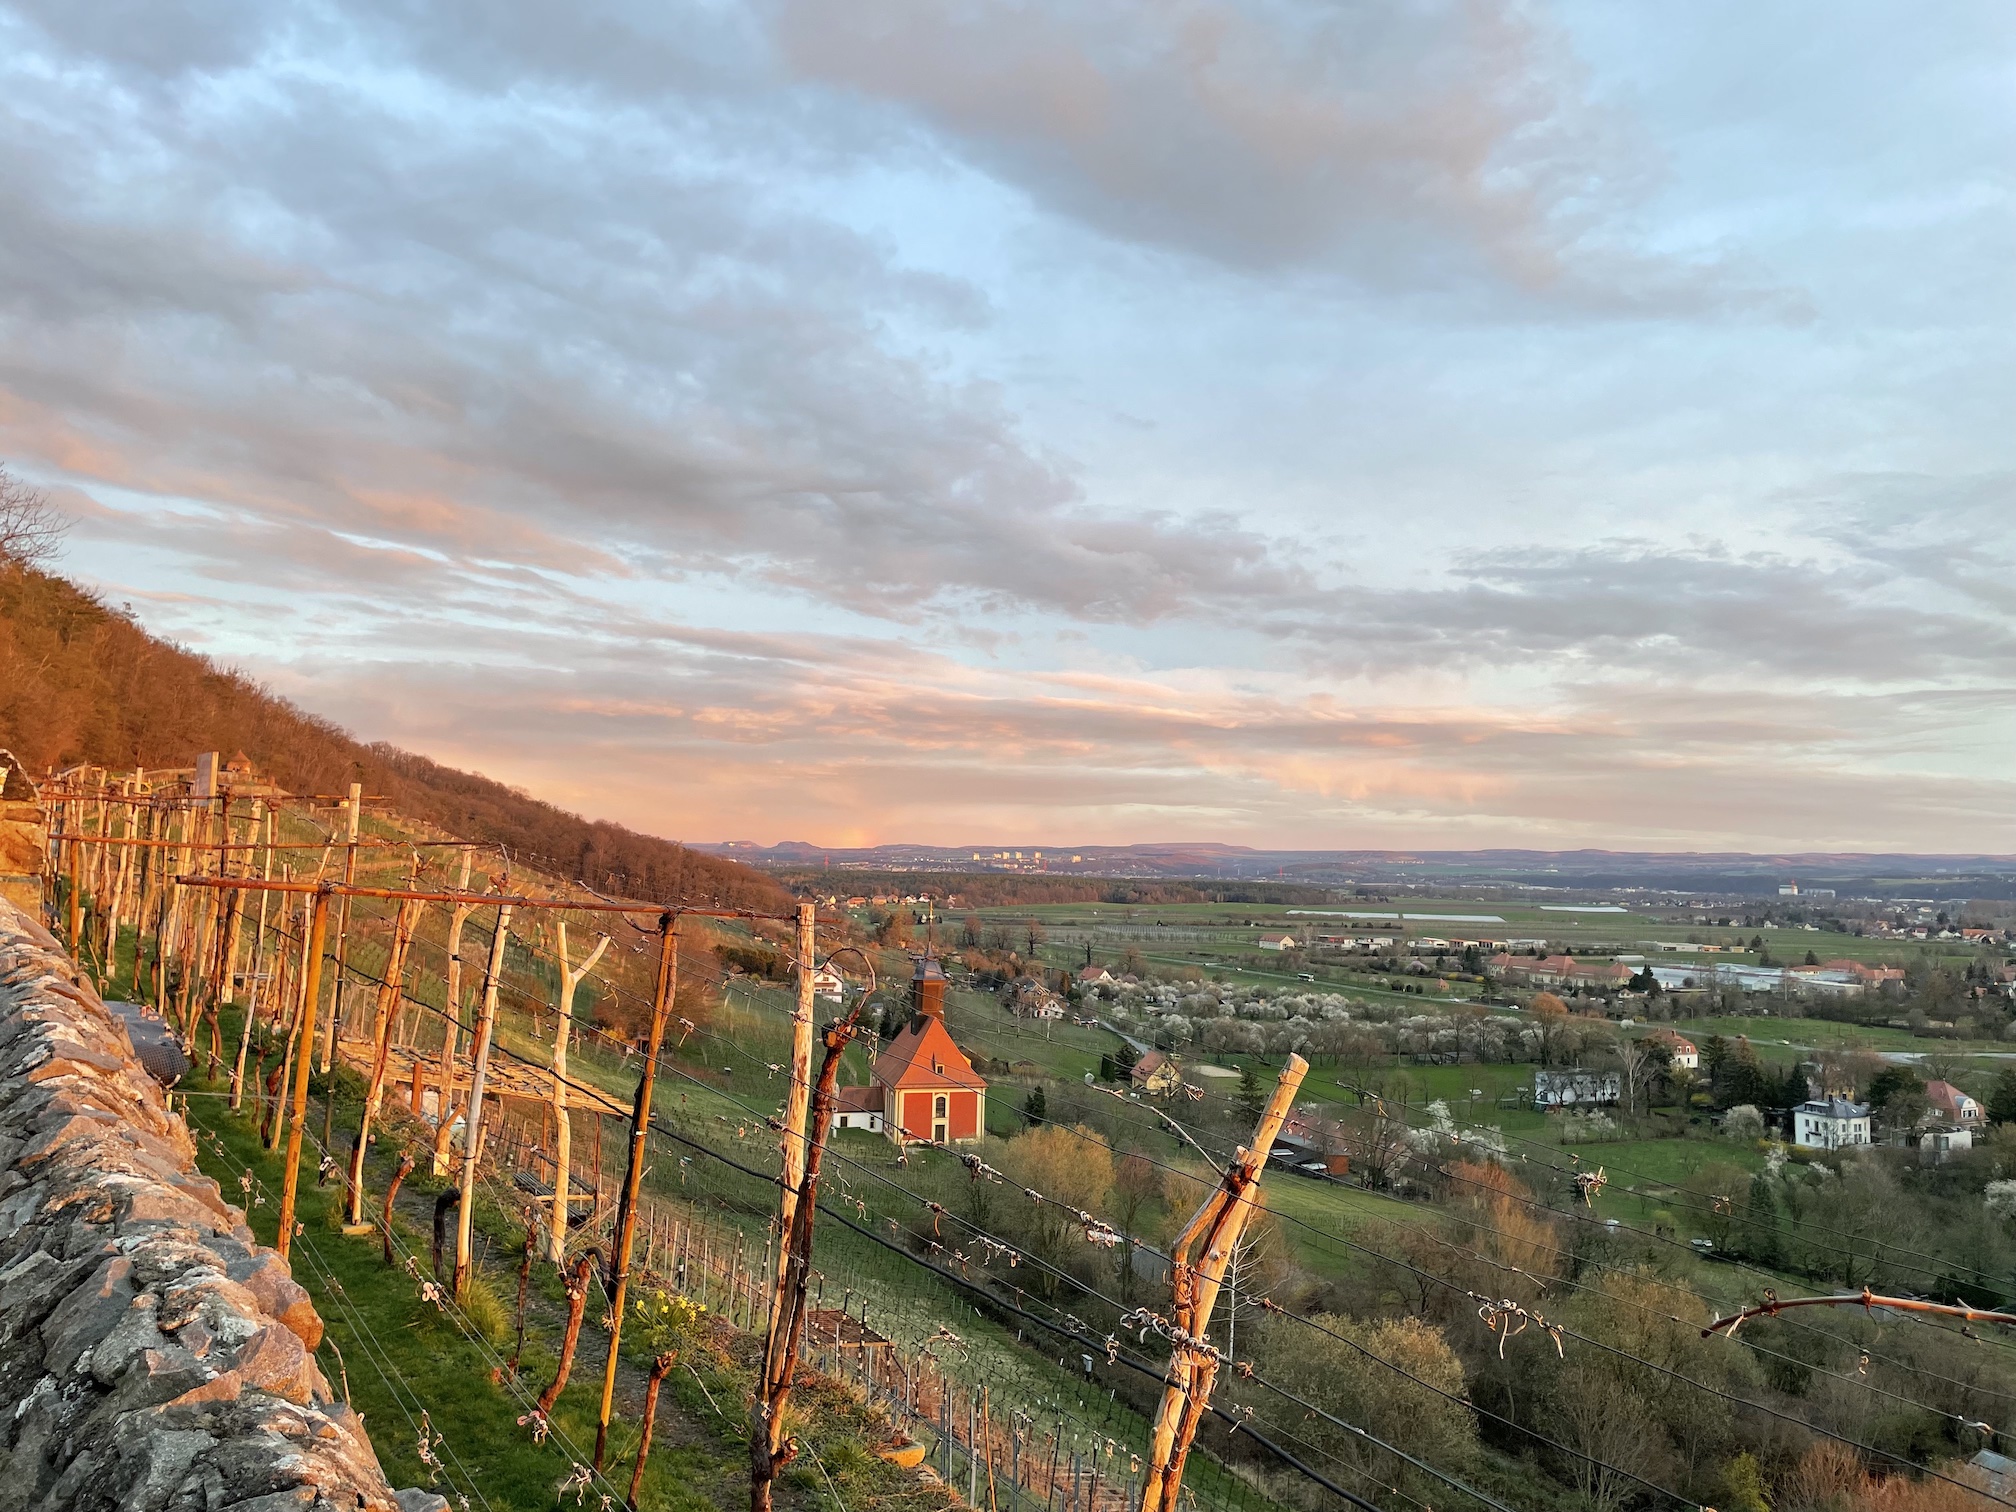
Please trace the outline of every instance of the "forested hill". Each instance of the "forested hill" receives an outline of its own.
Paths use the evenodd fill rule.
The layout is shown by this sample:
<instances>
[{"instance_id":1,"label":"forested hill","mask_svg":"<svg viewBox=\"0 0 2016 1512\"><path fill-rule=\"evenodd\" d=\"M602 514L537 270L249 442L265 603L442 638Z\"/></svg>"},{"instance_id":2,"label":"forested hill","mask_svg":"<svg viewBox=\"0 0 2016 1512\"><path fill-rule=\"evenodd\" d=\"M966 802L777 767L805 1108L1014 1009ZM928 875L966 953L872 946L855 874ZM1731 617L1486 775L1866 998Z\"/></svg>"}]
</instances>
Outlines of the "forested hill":
<instances>
[{"instance_id":1,"label":"forested hill","mask_svg":"<svg viewBox=\"0 0 2016 1512\"><path fill-rule=\"evenodd\" d=\"M476 774L460 771L389 745L365 743L238 673L160 639L67 580L27 568L0 564L0 747L11 749L32 772L85 760L113 767L188 765L198 751L243 752L291 792L335 793L356 780L399 813L468 839L499 843L550 871L648 899L776 909L790 901L777 882L752 868L606 822L589 821Z\"/></svg>"}]
</instances>

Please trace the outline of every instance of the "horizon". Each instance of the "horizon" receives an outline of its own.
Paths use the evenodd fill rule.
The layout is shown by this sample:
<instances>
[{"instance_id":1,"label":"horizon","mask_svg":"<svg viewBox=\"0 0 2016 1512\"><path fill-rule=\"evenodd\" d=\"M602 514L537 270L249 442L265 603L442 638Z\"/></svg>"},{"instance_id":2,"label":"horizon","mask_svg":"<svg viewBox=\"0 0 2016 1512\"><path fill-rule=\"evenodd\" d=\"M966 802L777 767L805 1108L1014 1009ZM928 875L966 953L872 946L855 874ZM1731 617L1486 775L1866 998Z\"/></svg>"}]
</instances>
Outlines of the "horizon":
<instances>
[{"instance_id":1,"label":"horizon","mask_svg":"<svg viewBox=\"0 0 2016 1512\"><path fill-rule=\"evenodd\" d=\"M2012 140L2011 14L1976 0L1900 25L1889 7L1839 6L1818 33L1803 13L1726 5L1629 12L1576 0L1313 13L1246 0L1158 8L784 3L634 14L618 2L449 27L377 0L120 16L23 0L3 5L0 459L75 521L60 568L140 619L344 726L651 834L812 834L814 845L1032 846L970 837L1055 831L1103 848L1149 832L1276 849L2001 856L2016 851L2016 496Z\"/></svg>"}]
</instances>

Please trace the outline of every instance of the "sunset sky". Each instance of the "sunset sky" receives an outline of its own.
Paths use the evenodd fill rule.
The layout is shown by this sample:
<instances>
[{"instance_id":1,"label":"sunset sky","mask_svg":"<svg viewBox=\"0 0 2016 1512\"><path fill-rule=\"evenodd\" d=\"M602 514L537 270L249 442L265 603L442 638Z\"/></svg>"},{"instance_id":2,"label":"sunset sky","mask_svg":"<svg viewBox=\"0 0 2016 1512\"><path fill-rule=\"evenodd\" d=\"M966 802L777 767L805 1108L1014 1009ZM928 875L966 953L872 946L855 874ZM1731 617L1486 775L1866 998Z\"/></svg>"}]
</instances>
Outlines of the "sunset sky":
<instances>
[{"instance_id":1,"label":"sunset sky","mask_svg":"<svg viewBox=\"0 0 2016 1512\"><path fill-rule=\"evenodd\" d=\"M253 672L315 712L589 812L680 839L1075 844L1200 838L1268 846L2016 850L2016 7L1876 4L907 0L436 4L0 3L0 457L76 515L63 566L160 632Z\"/></svg>"}]
</instances>

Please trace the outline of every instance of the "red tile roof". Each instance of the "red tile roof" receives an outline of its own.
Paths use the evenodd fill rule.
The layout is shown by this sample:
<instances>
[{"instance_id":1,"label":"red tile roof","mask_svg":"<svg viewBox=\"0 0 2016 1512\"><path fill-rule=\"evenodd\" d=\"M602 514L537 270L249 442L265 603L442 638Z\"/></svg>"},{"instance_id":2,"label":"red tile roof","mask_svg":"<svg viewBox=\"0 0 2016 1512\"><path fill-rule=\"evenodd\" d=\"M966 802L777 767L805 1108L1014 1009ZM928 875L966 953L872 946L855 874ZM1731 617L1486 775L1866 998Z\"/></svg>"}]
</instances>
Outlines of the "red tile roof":
<instances>
[{"instance_id":1,"label":"red tile roof","mask_svg":"<svg viewBox=\"0 0 2016 1512\"><path fill-rule=\"evenodd\" d=\"M986 1084L953 1041L941 1018L928 1014L914 1017L881 1052L874 1065L874 1079L885 1086L906 1088L953 1087L985 1090Z\"/></svg>"}]
</instances>

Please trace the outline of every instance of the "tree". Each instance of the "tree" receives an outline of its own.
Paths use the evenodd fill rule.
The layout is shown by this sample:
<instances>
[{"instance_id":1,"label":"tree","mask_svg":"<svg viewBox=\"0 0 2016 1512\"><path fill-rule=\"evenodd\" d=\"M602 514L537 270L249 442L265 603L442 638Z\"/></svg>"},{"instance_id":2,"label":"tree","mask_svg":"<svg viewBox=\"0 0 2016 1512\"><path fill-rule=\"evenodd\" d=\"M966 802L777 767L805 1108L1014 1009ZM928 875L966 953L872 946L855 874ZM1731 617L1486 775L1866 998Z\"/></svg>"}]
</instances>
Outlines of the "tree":
<instances>
[{"instance_id":1,"label":"tree","mask_svg":"<svg viewBox=\"0 0 2016 1512\"><path fill-rule=\"evenodd\" d=\"M1031 918L1025 921L1024 932L1029 955L1032 960L1037 958L1038 948L1048 936L1044 925L1037 919Z\"/></svg>"},{"instance_id":2,"label":"tree","mask_svg":"<svg viewBox=\"0 0 2016 1512\"><path fill-rule=\"evenodd\" d=\"M1031 1089L1023 1103L1022 1114L1029 1127L1033 1128L1045 1122L1047 1112L1047 1098L1044 1088L1039 1084Z\"/></svg>"},{"instance_id":3,"label":"tree","mask_svg":"<svg viewBox=\"0 0 2016 1512\"><path fill-rule=\"evenodd\" d=\"M1266 1373L1293 1381L1316 1407L1386 1443L1398 1445L1422 1460L1459 1471L1476 1457L1476 1420L1463 1400L1467 1387L1461 1363L1439 1328L1411 1316L1374 1323L1336 1314L1317 1314L1312 1320L1318 1327L1278 1331L1263 1356ZM1362 1438L1321 1419L1303 1422L1296 1431L1325 1451L1381 1479L1426 1498L1437 1493L1418 1471ZM1399 1368L1391 1371L1369 1364L1367 1355Z\"/></svg>"},{"instance_id":4,"label":"tree","mask_svg":"<svg viewBox=\"0 0 2016 1512\"><path fill-rule=\"evenodd\" d=\"M2007 1069L2002 1072L1998 1078L1988 1103L1988 1112L1991 1119L1998 1124L2016 1122L2016 1069Z\"/></svg>"},{"instance_id":5,"label":"tree","mask_svg":"<svg viewBox=\"0 0 2016 1512\"><path fill-rule=\"evenodd\" d=\"M1543 1066L1551 1066L1564 1037L1567 1025L1568 1010L1561 998L1549 992L1541 992L1533 1000L1531 1006L1532 1016L1541 1036L1541 1060Z\"/></svg>"},{"instance_id":6,"label":"tree","mask_svg":"<svg viewBox=\"0 0 2016 1512\"><path fill-rule=\"evenodd\" d=\"M1013 1210L1026 1227L1029 1245L1038 1257L1057 1265L1081 1258L1088 1247L1082 1242L1080 1223L1069 1209L1093 1210L1105 1206L1115 1176L1110 1146L1101 1134L1082 1125L1070 1130L1050 1121L1008 1142L1000 1159L1017 1184L1043 1193L1055 1202L1018 1204ZM1057 1277L1046 1273L1037 1278L1046 1296L1055 1294Z\"/></svg>"},{"instance_id":7,"label":"tree","mask_svg":"<svg viewBox=\"0 0 2016 1512\"><path fill-rule=\"evenodd\" d=\"M1249 1062L1242 1065L1236 1097L1240 1107L1250 1118L1257 1119L1265 1107L1266 1095L1261 1086L1256 1068Z\"/></svg>"},{"instance_id":8,"label":"tree","mask_svg":"<svg viewBox=\"0 0 2016 1512\"><path fill-rule=\"evenodd\" d=\"M70 523L40 492L13 475L4 465L0 465L0 566L15 568L42 566L55 556Z\"/></svg>"},{"instance_id":9,"label":"tree","mask_svg":"<svg viewBox=\"0 0 2016 1512\"><path fill-rule=\"evenodd\" d=\"M1752 1452L1744 1450L1731 1461L1724 1474L1725 1488L1724 1512L1772 1512L1758 1460Z\"/></svg>"},{"instance_id":10,"label":"tree","mask_svg":"<svg viewBox=\"0 0 2016 1512\"><path fill-rule=\"evenodd\" d=\"M1140 1058L1140 1053L1130 1041L1124 1041L1113 1053L1113 1060L1115 1071L1114 1081L1130 1081L1133 1070Z\"/></svg>"}]
</instances>

